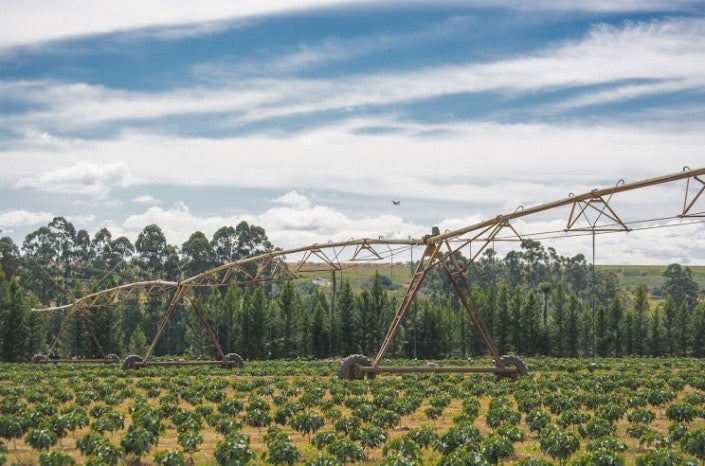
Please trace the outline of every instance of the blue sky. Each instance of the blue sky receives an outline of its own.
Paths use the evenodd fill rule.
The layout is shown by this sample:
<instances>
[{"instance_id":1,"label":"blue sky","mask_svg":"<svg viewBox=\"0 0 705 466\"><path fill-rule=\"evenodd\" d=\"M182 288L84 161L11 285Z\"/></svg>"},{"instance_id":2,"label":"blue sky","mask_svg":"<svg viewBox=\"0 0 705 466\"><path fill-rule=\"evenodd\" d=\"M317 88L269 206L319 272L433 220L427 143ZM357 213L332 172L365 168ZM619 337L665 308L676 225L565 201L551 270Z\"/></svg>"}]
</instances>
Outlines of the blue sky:
<instances>
[{"instance_id":1,"label":"blue sky","mask_svg":"<svg viewBox=\"0 0 705 466\"><path fill-rule=\"evenodd\" d=\"M25 235L60 214L91 233L102 227L133 240L146 224L158 223L171 243L180 244L196 229L210 235L220 226L246 220L265 227L276 246L291 247L334 239L422 236L434 225L452 229L508 211L613 184L620 178L630 181L705 166L705 2L693 1L586 1L468 2L263 1L259 2L75 1L61 2L0 0L0 215L0 228L20 244ZM705 263L703 224L600 237L598 261L615 263ZM682 204L685 184L675 184L614 200L624 220L634 221L675 215ZM568 212L557 211L516 224L525 233L563 228ZM547 242L563 254L590 253L586 238Z\"/></svg>"}]
</instances>

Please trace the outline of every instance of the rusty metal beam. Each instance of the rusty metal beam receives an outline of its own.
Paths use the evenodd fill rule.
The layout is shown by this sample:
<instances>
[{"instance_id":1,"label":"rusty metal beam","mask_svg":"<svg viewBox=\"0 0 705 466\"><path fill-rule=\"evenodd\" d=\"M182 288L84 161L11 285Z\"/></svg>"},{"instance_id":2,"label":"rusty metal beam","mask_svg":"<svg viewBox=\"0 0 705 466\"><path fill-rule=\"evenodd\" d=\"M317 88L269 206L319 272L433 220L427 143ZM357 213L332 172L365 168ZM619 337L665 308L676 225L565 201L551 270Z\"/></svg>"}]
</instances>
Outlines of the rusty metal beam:
<instances>
[{"instance_id":1,"label":"rusty metal beam","mask_svg":"<svg viewBox=\"0 0 705 466\"><path fill-rule=\"evenodd\" d=\"M579 195L570 196L562 199L538 205L508 214L500 215L495 218L488 220L479 222L462 228L435 235L428 239L429 242L438 242L459 237L470 232L506 221L527 216L560 207L567 206L579 201L585 201L603 196L634 190L685 179L705 175L705 168L701 168L695 170L679 172L674 174L666 175L626 184L610 188L598 189Z\"/></svg>"}]
</instances>

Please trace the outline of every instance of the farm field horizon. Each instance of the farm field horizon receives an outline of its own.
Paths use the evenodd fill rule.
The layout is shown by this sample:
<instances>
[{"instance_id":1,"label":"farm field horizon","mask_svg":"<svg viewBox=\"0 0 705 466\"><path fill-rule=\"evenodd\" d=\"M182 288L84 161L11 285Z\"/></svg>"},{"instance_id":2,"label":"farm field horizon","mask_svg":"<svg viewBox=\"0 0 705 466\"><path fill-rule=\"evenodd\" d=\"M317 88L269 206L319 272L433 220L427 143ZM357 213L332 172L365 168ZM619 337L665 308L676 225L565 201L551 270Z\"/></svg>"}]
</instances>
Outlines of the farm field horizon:
<instances>
[{"instance_id":1,"label":"farm field horizon","mask_svg":"<svg viewBox=\"0 0 705 466\"><path fill-rule=\"evenodd\" d=\"M201 464L336 464L352 462L376 464L602 464L608 457L620 464L651 464L658 457L698 462L697 438L705 431L705 360L690 358L597 358L597 370L589 370L592 359L525 358L531 374L513 381L488 375L429 374L379 375L373 380L341 380L336 375L339 360L250 361L242 369L227 370L214 367L147 367L126 371L116 365L64 364L0 364L0 423L7 464L37 464L51 450L54 459L69 457L80 464L173 464L163 458ZM487 357L464 360L435 360L440 366L490 365ZM38 431L48 431L46 449L31 445ZM391 360L382 365L426 365L429 361ZM141 444L135 431L143 434L146 443Z\"/></svg>"}]
</instances>

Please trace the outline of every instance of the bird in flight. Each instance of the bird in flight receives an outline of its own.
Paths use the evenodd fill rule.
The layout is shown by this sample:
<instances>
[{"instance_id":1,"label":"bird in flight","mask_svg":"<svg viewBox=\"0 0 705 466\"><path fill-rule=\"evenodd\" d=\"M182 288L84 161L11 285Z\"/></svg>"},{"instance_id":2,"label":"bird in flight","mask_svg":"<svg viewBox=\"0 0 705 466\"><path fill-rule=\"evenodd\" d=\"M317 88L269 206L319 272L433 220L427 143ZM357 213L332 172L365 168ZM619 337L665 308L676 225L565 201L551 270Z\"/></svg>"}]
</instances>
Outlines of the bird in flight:
<instances>
[{"instance_id":1,"label":"bird in flight","mask_svg":"<svg viewBox=\"0 0 705 466\"><path fill-rule=\"evenodd\" d=\"M393 205L399 206L400 205L400 201L396 200L393 200L391 201Z\"/></svg>"}]
</instances>

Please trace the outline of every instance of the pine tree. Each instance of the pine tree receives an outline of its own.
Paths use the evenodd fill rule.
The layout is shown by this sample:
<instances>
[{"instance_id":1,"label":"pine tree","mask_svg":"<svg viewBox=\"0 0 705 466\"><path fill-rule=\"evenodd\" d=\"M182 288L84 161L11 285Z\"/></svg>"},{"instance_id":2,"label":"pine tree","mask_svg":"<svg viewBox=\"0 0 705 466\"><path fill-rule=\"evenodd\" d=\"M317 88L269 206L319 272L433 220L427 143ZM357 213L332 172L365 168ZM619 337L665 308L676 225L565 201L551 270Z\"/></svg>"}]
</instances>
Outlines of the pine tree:
<instances>
[{"instance_id":1,"label":"pine tree","mask_svg":"<svg viewBox=\"0 0 705 466\"><path fill-rule=\"evenodd\" d=\"M624 312L623 306L618 296L615 296L610 304L608 320L609 328L609 332L611 333L612 347L611 349L614 355L618 357L621 356L623 344L622 337L623 316Z\"/></svg>"},{"instance_id":2,"label":"pine tree","mask_svg":"<svg viewBox=\"0 0 705 466\"><path fill-rule=\"evenodd\" d=\"M612 346L612 333L609 331L608 326L607 312L603 305L598 306L595 318L595 326L594 330L595 334L595 340L597 348L597 354L602 357L607 356Z\"/></svg>"},{"instance_id":3,"label":"pine tree","mask_svg":"<svg viewBox=\"0 0 705 466\"><path fill-rule=\"evenodd\" d=\"M388 305L387 296L381 284L379 273L375 271L375 275L372 287L370 292L372 317L373 321L372 334L372 345L374 349L380 348L388 320Z\"/></svg>"},{"instance_id":4,"label":"pine tree","mask_svg":"<svg viewBox=\"0 0 705 466\"><path fill-rule=\"evenodd\" d=\"M578 357L579 340L580 330L580 318L581 314L580 307L580 302L576 294L572 292L569 297L567 322L565 340L566 338L567 355L571 357Z\"/></svg>"},{"instance_id":5,"label":"pine tree","mask_svg":"<svg viewBox=\"0 0 705 466\"><path fill-rule=\"evenodd\" d=\"M642 355L646 354L645 342L647 339L647 328L646 321L648 317L648 312L649 306L647 296L647 290L645 285L641 284L637 286L636 294L633 302L634 324L634 329L633 333L634 345L634 353L638 355Z\"/></svg>"},{"instance_id":6,"label":"pine tree","mask_svg":"<svg viewBox=\"0 0 705 466\"><path fill-rule=\"evenodd\" d=\"M510 340L510 331L511 327L509 307L509 290L506 281L501 281L497 295L496 309L496 319L494 333L494 342L500 354L508 353Z\"/></svg>"},{"instance_id":7,"label":"pine tree","mask_svg":"<svg viewBox=\"0 0 705 466\"><path fill-rule=\"evenodd\" d=\"M137 326L131 335L129 340L128 347L128 353L133 354L144 355L147 350L147 340L144 332L140 326Z\"/></svg>"},{"instance_id":8,"label":"pine tree","mask_svg":"<svg viewBox=\"0 0 705 466\"><path fill-rule=\"evenodd\" d=\"M246 314L248 321L248 334L242 339L245 343L244 347L249 358L258 359L264 358L266 354L265 345L265 327L267 300L263 287L257 287L249 298Z\"/></svg>"},{"instance_id":9,"label":"pine tree","mask_svg":"<svg viewBox=\"0 0 705 466\"><path fill-rule=\"evenodd\" d=\"M677 310L676 323L676 327L679 355L683 357L686 356L688 348L689 327L690 321L688 304L686 300L683 300Z\"/></svg>"},{"instance_id":10,"label":"pine tree","mask_svg":"<svg viewBox=\"0 0 705 466\"><path fill-rule=\"evenodd\" d=\"M320 359L324 358L328 356L328 334L324 307L320 301L316 303L311 324L311 344L313 356Z\"/></svg>"},{"instance_id":11,"label":"pine tree","mask_svg":"<svg viewBox=\"0 0 705 466\"><path fill-rule=\"evenodd\" d=\"M338 300L338 313L340 321L340 339L339 344L342 355L349 355L355 352L356 346L355 305L354 296L349 281L345 280L342 284Z\"/></svg>"},{"instance_id":12,"label":"pine tree","mask_svg":"<svg viewBox=\"0 0 705 466\"><path fill-rule=\"evenodd\" d=\"M691 316L691 335L693 350L693 356L698 357L705 357L705 300L699 302Z\"/></svg>"},{"instance_id":13,"label":"pine tree","mask_svg":"<svg viewBox=\"0 0 705 466\"><path fill-rule=\"evenodd\" d=\"M661 308L657 308L651 313L649 324L649 351L652 356L663 356L667 349L665 345L664 338L665 329L664 328Z\"/></svg>"},{"instance_id":14,"label":"pine tree","mask_svg":"<svg viewBox=\"0 0 705 466\"><path fill-rule=\"evenodd\" d=\"M675 355L677 345L676 341L677 329L677 314L678 310L674 301L669 294L663 307L663 313L664 317L663 324L665 331L666 350L668 355Z\"/></svg>"},{"instance_id":15,"label":"pine tree","mask_svg":"<svg viewBox=\"0 0 705 466\"><path fill-rule=\"evenodd\" d=\"M564 356L567 339L566 338L566 316L565 307L566 303L564 289L562 283L558 283L555 287L552 295L553 315L553 328L552 347L556 356Z\"/></svg>"},{"instance_id":16,"label":"pine tree","mask_svg":"<svg viewBox=\"0 0 705 466\"><path fill-rule=\"evenodd\" d=\"M4 271L0 268L0 315L2 327L2 337L0 337L2 343L0 359L4 361L21 361L26 357L27 349L26 345L28 332L28 320L29 308L24 291L21 287L17 277L13 277L8 281L5 277Z\"/></svg>"},{"instance_id":17,"label":"pine tree","mask_svg":"<svg viewBox=\"0 0 705 466\"><path fill-rule=\"evenodd\" d=\"M220 329L218 333L220 342L223 350L226 354L235 351L239 351L240 343L238 337L238 318L241 302L241 296L236 286L230 286L220 302L221 315L220 324Z\"/></svg>"},{"instance_id":18,"label":"pine tree","mask_svg":"<svg viewBox=\"0 0 705 466\"><path fill-rule=\"evenodd\" d=\"M626 355L634 355L634 317L634 313L631 309L626 312L624 319L623 332L623 338L624 344L623 348Z\"/></svg>"},{"instance_id":19,"label":"pine tree","mask_svg":"<svg viewBox=\"0 0 705 466\"><path fill-rule=\"evenodd\" d=\"M541 307L535 292L531 289L527 295L522 307L522 313L521 326L523 331L522 340L525 344L526 350L529 354L540 354L541 350L541 333L540 329L541 315Z\"/></svg>"},{"instance_id":20,"label":"pine tree","mask_svg":"<svg viewBox=\"0 0 705 466\"><path fill-rule=\"evenodd\" d=\"M511 337L509 346L511 350L516 352L521 351L527 347L523 338L524 333L522 327L522 302L520 293L521 291L519 287L514 289L509 305L509 311L511 326L511 331L510 333Z\"/></svg>"}]
</instances>

